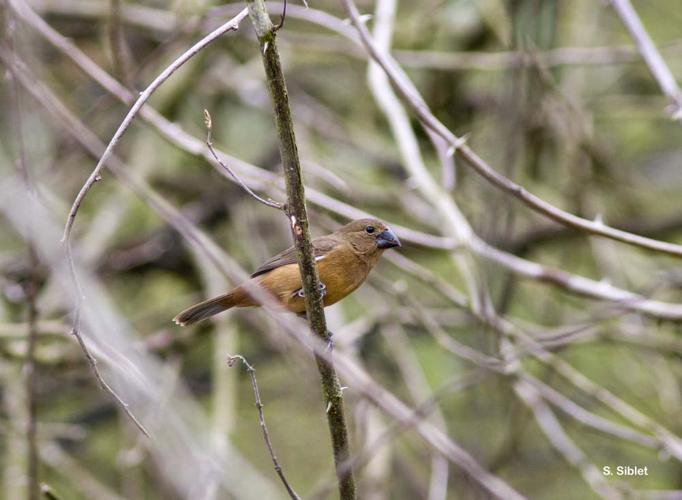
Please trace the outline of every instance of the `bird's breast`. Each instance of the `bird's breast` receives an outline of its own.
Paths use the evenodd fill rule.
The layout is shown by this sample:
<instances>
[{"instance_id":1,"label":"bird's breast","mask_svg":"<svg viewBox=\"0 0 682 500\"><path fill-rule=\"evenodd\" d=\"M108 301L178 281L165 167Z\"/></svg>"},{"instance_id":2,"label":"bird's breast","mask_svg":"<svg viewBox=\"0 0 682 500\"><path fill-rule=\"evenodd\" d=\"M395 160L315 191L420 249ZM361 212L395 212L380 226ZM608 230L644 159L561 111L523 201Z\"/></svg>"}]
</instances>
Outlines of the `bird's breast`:
<instances>
[{"instance_id":1,"label":"bird's breast","mask_svg":"<svg viewBox=\"0 0 682 500\"><path fill-rule=\"evenodd\" d=\"M364 281L377 259L359 255L349 248L341 247L315 259L320 280L325 286L324 306L329 306L341 300L358 288ZM298 264L289 264L275 269L254 279L276 296L286 308L295 313L300 313L305 311L304 299L297 293L302 288Z\"/></svg>"},{"instance_id":2,"label":"bird's breast","mask_svg":"<svg viewBox=\"0 0 682 500\"><path fill-rule=\"evenodd\" d=\"M341 300L358 288L365 280L371 268L371 263L367 261L350 250L343 250L339 251L332 251L317 262L318 272L320 277L320 281L326 285L326 294L324 298L325 307L331 305Z\"/></svg>"}]
</instances>

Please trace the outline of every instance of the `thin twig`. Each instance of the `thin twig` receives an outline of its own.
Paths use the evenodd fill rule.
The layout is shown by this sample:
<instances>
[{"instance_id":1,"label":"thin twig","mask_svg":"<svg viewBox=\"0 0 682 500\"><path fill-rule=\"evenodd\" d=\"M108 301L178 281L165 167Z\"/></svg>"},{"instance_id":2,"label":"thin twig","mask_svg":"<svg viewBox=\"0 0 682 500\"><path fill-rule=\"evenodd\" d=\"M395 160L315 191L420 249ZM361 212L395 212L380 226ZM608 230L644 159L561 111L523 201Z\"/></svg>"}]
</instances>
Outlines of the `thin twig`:
<instances>
[{"instance_id":1,"label":"thin twig","mask_svg":"<svg viewBox=\"0 0 682 500\"><path fill-rule=\"evenodd\" d=\"M69 213L64 231L63 240L68 243L75 218L84 198L93 184L101 179L101 172L105 167L106 161L145 103L158 88L176 71L189 60L210 44L218 39L227 32L237 30L240 22L246 17L247 12L245 8L237 15L207 35L176 59L159 74L140 95L131 108L107 146L104 153L86 182L82 187L75 200Z\"/></svg>"},{"instance_id":2,"label":"thin twig","mask_svg":"<svg viewBox=\"0 0 682 500\"><path fill-rule=\"evenodd\" d=\"M274 468L285 487L290 497L295 500L300 500L300 498L289 483L285 476L281 466L274 451L269 432L265 420L264 412L257 381L255 368L241 355L228 355L227 364L232 368L237 360L242 362L248 372L250 377L255 399L255 405L258 411L259 419L259 423L263 433L264 439L273 463Z\"/></svg>"},{"instance_id":3,"label":"thin twig","mask_svg":"<svg viewBox=\"0 0 682 500\"><path fill-rule=\"evenodd\" d=\"M279 23L273 27L273 31L276 32L280 30L284 26L286 18L287 8L287 0L283 0L283 5L281 17Z\"/></svg>"},{"instance_id":4,"label":"thin twig","mask_svg":"<svg viewBox=\"0 0 682 500\"><path fill-rule=\"evenodd\" d=\"M227 163L222 161L214 149L212 141L212 119L208 110L204 109L204 121L207 131L206 144L210 152L214 159L224 170L228 172L235 182L236 182L250 195L258 201L266 206L280 210L284 210L285 206L284 204L270 199L265 199L257 194L231 169Z\"/></svg>"},{"instance_id":5,"label":"thin twig","mask_svg":"<svg viewBox=\"0 0 682 500\"><path fill-rule=\"evenodd\" d=\"M103 378L97 366L96 360L88 348L82 336L80 329L80 318L83 293L77 274L71 246L71 234L76 215L86 195L95 182L101 179L101 172L104 168L115 147L132 122L140 109L156 89L172 75L180 67L204 48L228 31L233 31L237 29L240 21L247 15L245 8L241 13L203 38L174 61L142 92L120 125L98 162L95 168L79 192L70 210L64 230L63 241L72 280L76 292L75 296L74 319L72 333L77 339L83 351L100 386L114 398L122 409L145 435L149 436L147 431L133 414L125 402Z\"/></svg>"}]
</instances>

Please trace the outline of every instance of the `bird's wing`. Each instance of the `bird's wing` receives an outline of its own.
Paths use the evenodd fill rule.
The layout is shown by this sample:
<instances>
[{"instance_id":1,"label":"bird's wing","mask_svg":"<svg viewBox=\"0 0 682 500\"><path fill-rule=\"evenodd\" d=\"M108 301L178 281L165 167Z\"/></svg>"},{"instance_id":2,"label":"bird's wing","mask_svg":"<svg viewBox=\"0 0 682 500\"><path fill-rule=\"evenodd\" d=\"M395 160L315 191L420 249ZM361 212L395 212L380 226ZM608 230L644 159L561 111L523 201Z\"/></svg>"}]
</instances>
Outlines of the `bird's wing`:
<instances>
[{"instance_id":1,"label":"bird's wing","mask_svg":"<svg viewBox=\"0 0 682 500\"><path fill-rule=\"evenodd\" d=\"M279 267L290 264L294 264L297 262L296 253L296 249L292 246L276 255L261 265L251 276L252 278L261 275ZM314 238L312 242L314 253L316 259L324 256L339 244L337 240L329 236Z\"/></svg>"}]
</instances>

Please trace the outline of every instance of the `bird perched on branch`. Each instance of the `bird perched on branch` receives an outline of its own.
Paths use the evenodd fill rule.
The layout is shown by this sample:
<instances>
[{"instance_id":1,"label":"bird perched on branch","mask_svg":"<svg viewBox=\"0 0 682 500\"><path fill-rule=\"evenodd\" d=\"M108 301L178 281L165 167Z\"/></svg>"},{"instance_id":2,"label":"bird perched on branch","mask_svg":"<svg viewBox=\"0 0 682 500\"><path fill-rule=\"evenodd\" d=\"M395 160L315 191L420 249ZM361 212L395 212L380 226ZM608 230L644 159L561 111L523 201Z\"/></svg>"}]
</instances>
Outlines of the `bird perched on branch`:
<instances>
[{"instance_id":1,"label":"bird perched on branch","mask_svg":"<svg viewBox=\"0 0 682 500\"><path fill-rule=\"evenodd\" d=\"M381 221L373 219L362 219L351 222L329 235L313 239L312 244L320 281L320 287L325 307L340 301L355 290L363 283L385 249L401 246L396 235ZM288 310L295 313L305 312L304 296L295 248L291 247L267 261L252 274L249 282L261 286L273 295ZM182 326L193 324L233 307L245 307L260 306L259 302L248 293L249 285L242 284L226 294L204 301L189 308L177 315L173 321Z\"/></svg>"}]
</instances>

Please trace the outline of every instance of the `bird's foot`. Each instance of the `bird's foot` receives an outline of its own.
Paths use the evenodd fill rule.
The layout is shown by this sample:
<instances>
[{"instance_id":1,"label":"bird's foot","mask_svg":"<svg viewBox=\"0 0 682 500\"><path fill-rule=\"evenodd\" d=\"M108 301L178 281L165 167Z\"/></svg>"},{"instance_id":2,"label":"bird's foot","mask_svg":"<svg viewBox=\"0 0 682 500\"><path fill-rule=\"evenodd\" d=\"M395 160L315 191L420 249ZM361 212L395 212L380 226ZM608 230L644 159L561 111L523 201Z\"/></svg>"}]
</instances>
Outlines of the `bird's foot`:
<instances>
[{"instance_id":1,"label":"bird's foot","mask_svg":"<svg viewBox=\"0 0 682 500\"><path fill-rule=\"evenodd\" d=\"M326 286L324 283L320 282L318 286L318 288L320 292L320 297L323 298L326 294ZM303 298L305 297L305 293L303 289L303 287L296 292L296 296Z\"/></svg>"},{"instance_id":2,"label":"bird's foot","mask_svg":"<svg viewBox=\"0 0 682 500\"><path fill-rule=\"evenodd\" d=\"M335 346L333 338L333 334L331 331L327 331L328 336L326 337L328 338L327 343L326 350L327 352L331 352L333 351Z\"/></svg>"}]
</instances>

